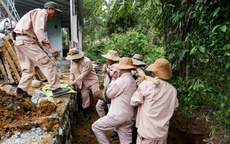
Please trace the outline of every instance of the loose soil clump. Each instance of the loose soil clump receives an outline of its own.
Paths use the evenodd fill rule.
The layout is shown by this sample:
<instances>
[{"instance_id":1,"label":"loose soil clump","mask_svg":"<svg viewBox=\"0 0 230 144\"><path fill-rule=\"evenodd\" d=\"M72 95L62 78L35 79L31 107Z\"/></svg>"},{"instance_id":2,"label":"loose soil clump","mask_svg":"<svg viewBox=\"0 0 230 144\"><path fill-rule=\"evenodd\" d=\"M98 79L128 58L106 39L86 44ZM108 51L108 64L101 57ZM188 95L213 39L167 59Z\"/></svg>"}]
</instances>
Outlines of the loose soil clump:
<instances>
[{"instance_id":1,"label":"loose soil clump","mask_svg":"<svg viewBox=\"0 0 230 144\"><path fill-rule=\"evenodd\" d=\"M4 91L0 89L0 140L6 137L13 135L15 131L23 132L28 131L33 128L40 128L48 132L56 128L59 123L58 119L49 118L47 117L57 113L57 106L53 103L45 100L40 103L38 107L32 102L30 98L25 98L21 96L17 95L9 94ZM209 128L213 121L213 119L208 119L208 113L206 112L199 113L190 117L187 116L180 112L175 112L175 113L170 123L168 142L170 144L192 144L197 143L201 144L206 143L221 143L226 144L230 142L228 133L218 135L218 133L212 133ZM92 125L99 117L96 112L95 107L97 100L91 96L91 119L87 121L83 119L82 113L80 112L74 114L75 121L72 125L73 144L93 144L98 142L91 128ZM111 130L105 133L108 139L109 139L111 144L119 144L119 139L110 139Z\"/></svg>"},{"instance_id":2,"label":"loose soil clump","mask_svg":"<svg viewBox=\"0 0 230 144\"><path fill-rule=\"evenodd\" d=\"M22 132L27 131L34 127L39 127L43 129L44 128L47 132L51 130L57 123L58 125L58 119L52 119L46 117L49 116L55 113L56 113L56 105L49 101L45 100L41 102L39 107L36 106L36 104L32 103L30 98L25 98L19 95L15 95L9 94L4 91L0 89L0 141L3 137L12 135L15 131L17 131Z\"/></svg>"}]
</instances>

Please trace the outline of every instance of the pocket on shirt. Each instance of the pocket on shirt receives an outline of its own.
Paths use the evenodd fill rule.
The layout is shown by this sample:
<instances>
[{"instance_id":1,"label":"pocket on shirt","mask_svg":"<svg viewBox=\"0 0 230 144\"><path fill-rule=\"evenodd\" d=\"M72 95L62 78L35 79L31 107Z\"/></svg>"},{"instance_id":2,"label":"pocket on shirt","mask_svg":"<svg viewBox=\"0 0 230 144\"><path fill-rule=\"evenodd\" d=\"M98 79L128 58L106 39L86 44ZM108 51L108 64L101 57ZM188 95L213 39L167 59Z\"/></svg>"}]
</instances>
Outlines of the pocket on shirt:
<instances>
[{"instance_id":1,"label":"pocket on shirt","mask_svg":"<svg viewBox=\"0 0 230 144\"><path fill-rule=\"evenodd\" d=\"M43 64L48 64L50 59L49 60L48 56L44 55L39 55L34 58L40 63Z\"/></svg>"}]
</instances>

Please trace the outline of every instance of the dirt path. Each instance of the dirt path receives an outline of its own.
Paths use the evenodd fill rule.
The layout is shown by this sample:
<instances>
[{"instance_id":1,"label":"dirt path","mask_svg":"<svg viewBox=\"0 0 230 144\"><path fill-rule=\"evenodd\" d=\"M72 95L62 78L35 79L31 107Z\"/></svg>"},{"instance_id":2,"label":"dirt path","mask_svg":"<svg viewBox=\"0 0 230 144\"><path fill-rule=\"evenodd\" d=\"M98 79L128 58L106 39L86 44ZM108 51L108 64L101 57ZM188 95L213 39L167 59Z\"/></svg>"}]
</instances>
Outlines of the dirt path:
<instances>
[{"instance_id":1,"label":"dirt path","mask_svg":"<svg viewBox=\"0 0 230 144\"><path fill-rule=\"evenodd\" d=\"M91 126L99 117L95 109L95 105L97 101L96 99L92 98L91 107L91 119L87 121L85 121L82 115L82 113L75 113L76 123L72 125L72 126L73 144L96 144L98 143L96 138L91 128ZM110 131L106 133L107 139L108 137L111 143L112 144L119 144L119 140L117 139L110 139L109 136L112 131Z\"/></svg>"}]
</instances>

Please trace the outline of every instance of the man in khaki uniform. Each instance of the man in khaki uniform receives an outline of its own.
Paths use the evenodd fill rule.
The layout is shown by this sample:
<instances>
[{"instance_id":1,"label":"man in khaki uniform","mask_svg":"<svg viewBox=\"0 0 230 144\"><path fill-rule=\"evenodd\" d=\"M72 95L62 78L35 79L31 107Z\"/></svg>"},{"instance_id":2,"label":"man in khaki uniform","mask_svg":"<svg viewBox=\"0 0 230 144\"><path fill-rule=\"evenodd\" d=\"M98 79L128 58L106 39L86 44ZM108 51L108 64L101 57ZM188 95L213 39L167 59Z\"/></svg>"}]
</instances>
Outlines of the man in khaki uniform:
<instances>
[{"instance_id":1,"label":"man in khaki uniform","mask_svg":"<svg viewBox=\"0 0 230 144\"><path fill-rule=\"evenodd\" d=\"M120 71L112 66L112 65L118 62L120 58L117 53L117 51L113 50L109 50L107 54L102 55L102 57L106 58L107 62L107 63L103 65L102 70L102 71L105 76L103 85L105 90L106 88L107 90L107 87L111 81L112 79L112 77L111 77L109 72L112 71ZM99 116L102 117L106 115L105 110L106 104L107 103L102 100L98 99L98 101L96 105L96 110ZM110 105L111 104L107 104L108 109Z\"/></svg>"},{"instance_id":2,"label":"man in khaki uniform","mask_svg":"<svg viewBox=\"0 0 230 144\"><path fill-rule=\"evenodd\" d=\"M66 58L67 60L71 60L70 67L70 84L73 88L76 87L81 91L82 97L82 101L83 115L86 121L90 119L90 94L89 96L90 90L91 90L93 94L98 91L100 90L99 87L99 81L95 71L93 68L93 65L90 59L84 56L84 52L77 50L79 49L74 48L72 49L70 49L67 57Z\"/></svg>"},{"instance_id":3,"label":"man in khaki uniform","mask_svg":"<svg viewBox=\"0 0 230 144\"><path fill-rule=\"evenodd\" d=\"M145 73L143 68L147 65L145 64L147 63L143 62L143 56L139 54L135 54L132 58L133 64L135 67L136 68L135 71L139 76L138 76L136 80L137 86L139 86L140 82L139 82L141 78L142 77L138 77L141 76L145 76Z\"/></svg>"},{"instance_id":4,"label":"man in khaki uniform","mask_svg":"<svg viewBox=\"0 0 230 144\"><path fill-rule=\"evenodd\" d=\"M169 121L173 114L175 109L179 106L177 95L177 90L170 84L166 81L171 78L172 72L171 66L168 60L164 59L157 59L154 63L147 67L146 71L147 70L152 72L152 76L156 78L160 81L160 84L156 85L151 81L147 80L141 81L141 83L136 91L133 95L131 99L131 105L138 106L138 111L136 119L136 124L138 135L137 140L137 144L151 144L155 143L160 144L167 144L167 138L169 125Z\"/></svg>"},{"instance_id":5,"label":"man in khaki uniform","mask_svg":"<svg viewBox=\"0 0 230 144\"><path fill-rule=\"evenodd\" d=\"M61 13L61 11L56 3L52 2L48 2L44 4L44 9L40 9L38 8L30 11L23 16L17 24L14 30L13 34L15 51L16 51L21 68L22 74L16 93L25 97L31 97L27 92L29 88L33 78L34 72L34 66L38 66L43 73L46 77L48 81L54 96L62 95L70 90L68 89L64 89L60 88L60 81L55 65L49 57L45 52L42 47L43 44L48 48L53 57L58 57L58 52L51 46L49 41L44 32L45 26L48 18L53 18L59 13Z\"/></svg>"},{"instance_id":6,"label":"man in khaki uniform","mask_svg":"<svg viewBox=\"0 0 230 144\"><path fill-rule=\"evenodd\" d=\"M138 87L140 83L141 77L146 75L144 71L144 66L145 68L146 64L147 63L143 62L143 56L139 54L135 54L132 58L133 64L135 66L135 70L132 71L132 73L134 77L135 79L136 77L136 83L137 87ZM132 134L132 143L136 143L137 133L137 128L135 126L136 122L137 108L138 107L134 107L134 115L133 119L134 123L132 129L133 129Z\"/></svg>"},{"instance_id":7,"label":"man in khaki uniform","mask_svg":"<svg viewBox=\"0 0 230 144\"><path fill-rule=\"evenodd\" d=\"M102 55L102 57L106 58L107 63L103 65L102 70L102 71L105 76L103 85L104 87L104 91L106 91L108 86L110 83L114 78L110 76L110 72L112 71L116 71L118 74L119 76L119 69L116 68L112 66L114 64L118 62L120 58L117 53L117 51L113 50L109 50L107 54ZM98 99L96 106L96 110L99 116L102 117L106 115L105 108L107 104L107 106L108 110L110 106L110 104L109 104L104 101L100 99ZM114 138L118 137L118 135L116 131L117 130L115 130L111 133L110 138Z\"/></svg>"},{"instance_id":8,"label":"man in khaki uniform","mask_svg":"<svg viewBox=\"0 0 230 144\"><path fill-rule=\"evenodd\" d=\"M107 97L111 98L111 103L108 114L107 115L100 118L95 122L93 123L92 128L97 139L100 144L109 144L109 142L104 133L105 132L107 131L116 129L117 132L119 136L119 140L121 144L130 144L132 141L132 129L131 129L133 122L133 117L134 109L130 104L131 97L134 92L135 92L136 88L136 83L131 73L131 69L134 69L133 63L131 58L124 57L119 59L119 64L113 64L114 67L119 69L120 71L120 76L109 84L106 94ZM115 78L116 76L111 75Z\"/></svg>"}]
</instances>

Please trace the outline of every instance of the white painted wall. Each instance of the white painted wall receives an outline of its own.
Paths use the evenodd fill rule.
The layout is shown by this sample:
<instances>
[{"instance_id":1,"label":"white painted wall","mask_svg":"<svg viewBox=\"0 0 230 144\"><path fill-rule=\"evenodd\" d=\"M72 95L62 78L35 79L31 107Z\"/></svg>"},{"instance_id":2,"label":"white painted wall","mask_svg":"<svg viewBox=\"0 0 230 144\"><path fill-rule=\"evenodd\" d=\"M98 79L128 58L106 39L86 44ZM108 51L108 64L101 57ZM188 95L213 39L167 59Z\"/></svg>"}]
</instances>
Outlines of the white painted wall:
<instances>
[{"instance_id":1,"label":"white painted wall","mask_svg":"<svg viewBox=\"0 0 230 144\"><path fill-rule=\"evenodd\" d=\"M61 51L60 55L61 57L63 56L62 51L62 41L61 26L61 21L59 21L55 19L56 20L48 20L47 23L45 30L47 32L48 38L50 41L52 47L57 51Z\"/></svg>"}]
</instances>

